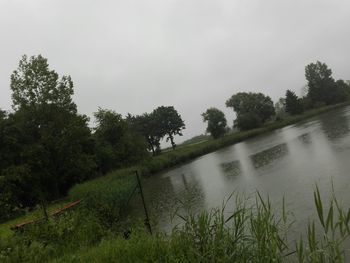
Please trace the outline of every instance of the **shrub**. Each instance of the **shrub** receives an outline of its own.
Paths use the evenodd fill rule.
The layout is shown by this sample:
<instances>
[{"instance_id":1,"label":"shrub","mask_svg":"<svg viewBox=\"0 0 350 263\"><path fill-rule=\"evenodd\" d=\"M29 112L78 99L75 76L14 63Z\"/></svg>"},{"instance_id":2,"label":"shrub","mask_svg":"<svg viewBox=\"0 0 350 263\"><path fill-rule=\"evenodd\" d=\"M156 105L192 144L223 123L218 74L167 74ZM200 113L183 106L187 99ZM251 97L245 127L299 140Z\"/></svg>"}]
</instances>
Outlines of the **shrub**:
<instances>
[{"instance_id":1,"label":"shrub","mask_svg":"<svg viewBox=\"0 0 350 263\"><path fill-rule=\"evenodd\" d=\"M235 121L235 126L239 127L242 130L247 130L257 128L261 126L262 124L262 122L258 115L257 115L253 113L248 113L240 115L239 115Z\"/></svg>"}]
</instances>

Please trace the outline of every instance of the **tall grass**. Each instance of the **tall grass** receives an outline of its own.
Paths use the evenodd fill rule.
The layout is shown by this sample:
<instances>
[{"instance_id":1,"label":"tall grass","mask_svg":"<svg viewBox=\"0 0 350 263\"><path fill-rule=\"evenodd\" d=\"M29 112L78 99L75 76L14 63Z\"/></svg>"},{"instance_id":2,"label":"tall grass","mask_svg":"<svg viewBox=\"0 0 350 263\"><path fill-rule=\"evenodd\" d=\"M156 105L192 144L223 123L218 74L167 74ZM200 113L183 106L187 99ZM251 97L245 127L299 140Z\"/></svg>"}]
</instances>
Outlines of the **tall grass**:
<instances>
[{"instance_id":1,"label":"tall grass","mask_svg":"<svg viewBox=\"0 0 350 263\"><path fill-rule=\"evenodd\" d=\"M176 215L182 218L183 224L176 226L169 235L159 232L152 236L140 225L133 229L130 238L124 239L123 234L112 234L90 213L85 214L84 209L67 215L58 221L45 223L40 226L35 226L7 241L0 241L0 262L146 262L290 262L346 262L344 242L349 241L350 229L350 210L343 209L334 194L327 205L322 199L317 187L314 193L314 199L318 220L310 220L299 240L293 245L293 240L289 240L290 233L293 228L292 221L283 203L282 208L273 207L269 199L263 197L257 192L253 203L244 199L239 195L234 196L227 202L234 202L234 211L227 211L225 202L222 207L194 214Z\"/></svg>"},{"instance_id":2,"label":"tall grass","mask_svg":"<svg viewBox=\"0 0 350 263\"><path fill-rule=\"evenodd\" d=\"M69 197L73 200L82 199L85 210L92 213L104 223L110 226L116 223L122 217L130 197L137 185L135 174L133 169L121 169L110 173L106 176L74 186L69 192Z\"/></svg>"},{"instance_id":3,"label":"tall grass","mask_svg":"<svg viewBox=\"0 0 350 263\"><path fill-rule=\"evenodd\" d=\"M319 189L317 187L314 194L315 207L318 215L317 221L311 219L305 232L298 241L293 244L288 238L293 225L283 201L282 208L276 211L272 206L269 199L264 199L257 193L254 204L250 205L239 197L235 201L235 210L231 212L226 212L226 206L197 214L178 215L183 219L184 224L174 228L170 236L160 233L154 236L147 235L146 232L134 232L129 240L125 240L119 237L112 240L106 240L98 246L88 250L82 250L72 255L66 255L56 262L200 262L204 263L215 262L300 262L321 263L325 262L334 263L346 262L344 242L349 240L350 232L350 210L343 209L334 194L330 200L327 211L324 208L325 204L320 197Z\"/></svg>"},{"instance_id":4,"label":"tall grass","mask_svg":"<svg viewBox=\"0 0 350 263\"><path fill-rule=\"evenodd\" d=\"M320 263L333 262L335 263L348 262L350 258L345 261L346 251L350 249L350 248L345 249L346 244L345 241L349 240L350 232L350 209L347 210L342 208L337 199L333 189L333 195L328 204L328 209L324 209L324 203L321 199L318 187L317 186L313 196L318 217L318 228L314 221L310 222L307 228L307 240L305 241L301 238L296 244L296 252L299 262L307 262Z\"/></svg>"}]
</instances>

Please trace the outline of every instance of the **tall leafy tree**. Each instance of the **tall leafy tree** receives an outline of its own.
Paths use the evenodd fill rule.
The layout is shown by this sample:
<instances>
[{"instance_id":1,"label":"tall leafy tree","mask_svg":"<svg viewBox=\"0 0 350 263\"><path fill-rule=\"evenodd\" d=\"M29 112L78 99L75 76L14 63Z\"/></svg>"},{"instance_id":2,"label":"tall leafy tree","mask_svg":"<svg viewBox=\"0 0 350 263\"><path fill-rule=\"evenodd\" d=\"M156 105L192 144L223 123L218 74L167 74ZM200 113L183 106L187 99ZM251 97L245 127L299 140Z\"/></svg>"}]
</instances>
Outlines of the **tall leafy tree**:
<instances>
[{"instance_id":1,"label":"tall leafy tree","mask_svg":"<svg viewBox=\"0 0 350 263\"><path fill-rule=\"evenodd\" d=\"M323 103L330 104L334 102L333 95L335 91L335 82L332 76L332 70L324 63L318 61L315 63L311 63L305 67L305 76L307 81L308 89L308 97L315 103Z\"/></svg>"},{"instance_id":2,"label":"tall leafy tree","mask_svg":"<svg viewBox=\"0 0 350 263\"><path fill-rule=\"evenodd\" d=\"M208 125L206 131L209 132L214 139L221 137L225 134L226 131L227 121L223 112L216 108L211 108L207 109L207 111L203 113L202 112L203 121L208 123Z\"/></svg>"},{"instance_id":3,"label":"tall leafy tree","mask_svg":"<svg viewBox=\"0 0 350 263\"><path fill-rule=\"evenodd\" d=\"M173 150L177 147L174 141L174 135L178 135L182 136L182 130L185 129L185 125L180 115L175 109L173 106L161 106L157 108L152 112L160 128L160 133L164 136L166 136L166 141L171 141L171 143Z\"/></svg>"},{"instance_id":4,"label":"tall leafy tree","mask_svg":"<svg viewBox=\"0 0 350 263\"><path fill-rule=\"evenodd\" d=\"M235 124L238 128L243 129L249 129L253 128L258 127L273 116L275 113L273 102L270 97L265 95L261 93L255 93L239 92L226 101L226 106L233 108L237 115L237 120L236 118Z\"/></svg>"},{"instance_id":5,"label":"tall leafy tree","mask_svg":"<svg viewBox=\"0 0 350 263\"><path fill-rule=\"evenodd\" d=\"M96 167L94 151L94 142L87 124L88 118L77 113L76 106L72 100L73 90L73 83L69 76L58 77L57 72L50 70L46 59L40 55L28 58L23 55L18 68L11 76L11 85L14 112L8 116L3 133L2 142L4 146L0 150L0 159L5 165L0 168L8 189L13 185L17 185L16 194L18 205L30 206L40 201L43 203L61 196L74 184L91 177L95 172Z\"/></svg>"},{"instance_id":6,"label":"tall leafy tree","mask_svg":"<svg viewBox=\"0 0 350 263\"><path fill-rule=\"evenodd\" d=\"M303 107L301 99L299 98L298 97L293 91L288 90L286 91L285 108L286 112L292 115L299 114L303 112Z\"/></svg>"},{"instance_id":7,"label":"tall leafy tree","mask_svg":"<svg viewBox=\"0 0 350 263\"><path fill-rule=\"evenodd\" d=\"M316 63L312 63L306 66L305 71L305 75L308 82L308 92L307 96L314 106L316 105L329 104L333 104L345 101L349 99L349 85L345 81L341 80L335 81L332 76L332 70L324 63L317 61Z\"/></svg>"}]
</instances>

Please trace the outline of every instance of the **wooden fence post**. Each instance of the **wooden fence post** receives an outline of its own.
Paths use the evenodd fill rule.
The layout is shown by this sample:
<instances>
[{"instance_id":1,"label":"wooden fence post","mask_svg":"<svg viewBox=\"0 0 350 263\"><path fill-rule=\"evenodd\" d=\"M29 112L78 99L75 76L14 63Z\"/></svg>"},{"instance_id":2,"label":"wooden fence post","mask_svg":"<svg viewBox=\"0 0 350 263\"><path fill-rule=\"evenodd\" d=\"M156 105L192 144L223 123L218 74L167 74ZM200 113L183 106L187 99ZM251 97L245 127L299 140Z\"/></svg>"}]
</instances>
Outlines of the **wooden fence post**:
<instances>
[{"instance_id":1,"label":"wooden fence post","mask_svg":"<svg viewBox=\"0 0 350 263\"><path fill-rule=\"evenodd\" d=\"M152 236L152 231L151 227L148 213L143 193L140 179L138 171L136 170L135 172L138 184L140 191L141 196L143 205L146 218L145 221L145 225L147 226L150 233Z\"/></svg>"}]
</instances>

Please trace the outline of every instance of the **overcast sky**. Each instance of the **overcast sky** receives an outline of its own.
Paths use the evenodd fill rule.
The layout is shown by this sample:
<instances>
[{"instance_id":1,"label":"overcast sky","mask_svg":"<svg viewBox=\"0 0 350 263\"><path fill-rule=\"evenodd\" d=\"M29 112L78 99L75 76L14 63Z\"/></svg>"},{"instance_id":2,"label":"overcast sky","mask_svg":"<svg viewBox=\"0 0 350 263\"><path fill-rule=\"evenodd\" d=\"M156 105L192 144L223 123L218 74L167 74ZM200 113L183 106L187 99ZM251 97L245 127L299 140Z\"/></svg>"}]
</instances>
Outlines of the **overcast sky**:
<instances>
[{"instance_id":1,"label":"overcast sky","mask_svg":"<svg viewBox=\"0 0 350 263\"><path fill-rule=\"evenodd\" d=\"M350 79L350 0L212 0L123 0L104 1L72 0L0 0L0 108L9 110L11 106L11 94L9 86L10 75L17 66L22 55L42 55L48 58L50 66L60 74L71 75L75 85L74 98L80 112L90 116L99 107L112 109L124 115L129 112L133 114L148 112L161 105L173 105L183 117L187 127L180 141L205 132L205 126L200 115L209 107L216 107L224 111L231 126L233 118L232 110L225 108L225 101L233 94L240 91L262 92L268 95L275 101L291 88L298 94L305 83L304 68L306 64L319 60L328 64L332 69L334 78Z\"/></svg>"}]
</instances>

